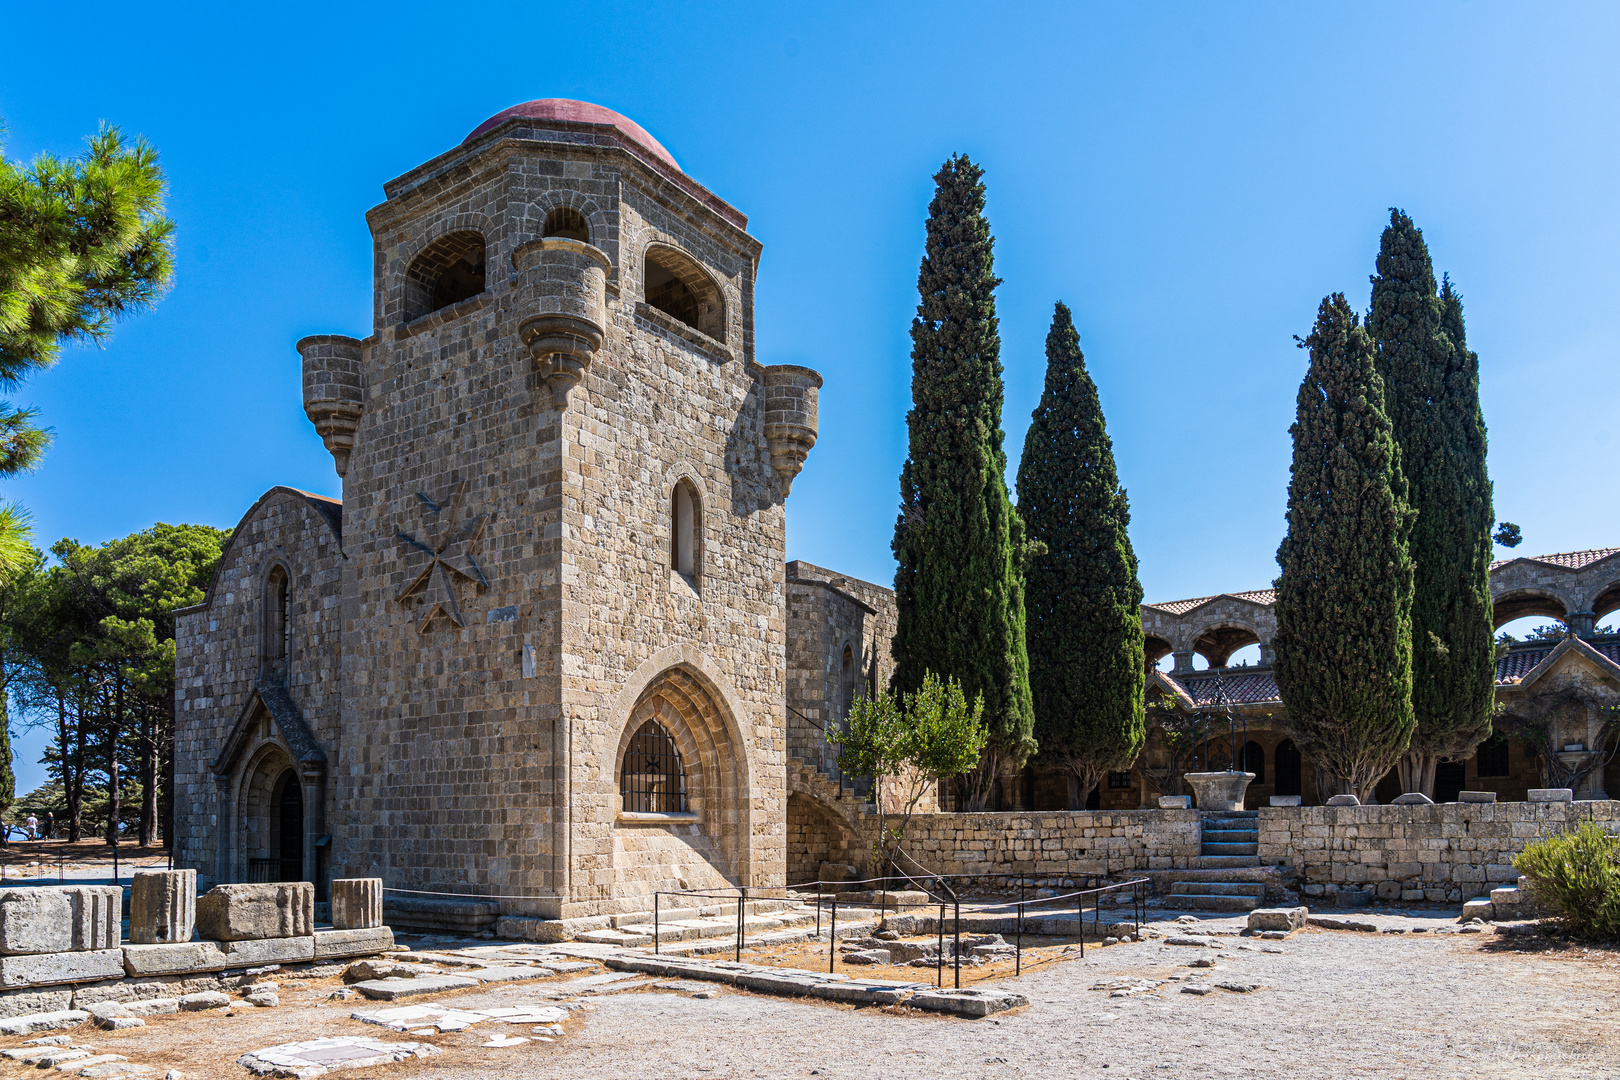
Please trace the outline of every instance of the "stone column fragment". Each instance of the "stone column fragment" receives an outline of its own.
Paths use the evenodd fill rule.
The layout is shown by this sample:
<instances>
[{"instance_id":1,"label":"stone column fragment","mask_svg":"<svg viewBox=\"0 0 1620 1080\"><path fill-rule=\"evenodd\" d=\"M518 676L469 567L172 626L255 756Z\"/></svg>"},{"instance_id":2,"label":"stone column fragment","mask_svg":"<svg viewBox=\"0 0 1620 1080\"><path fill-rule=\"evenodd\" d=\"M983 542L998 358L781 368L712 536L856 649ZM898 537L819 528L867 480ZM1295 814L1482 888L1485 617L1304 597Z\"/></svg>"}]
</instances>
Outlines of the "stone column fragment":
<instances>
[{"instance_id":1,"label":"stone column fragment","mask_svg":"<svg viewBox=\"0 0 1620 1080\"><path fill-rule=\"evenodd\" d=\"M331 882L331 912L333 929L339 930L376 928L383 926L382 901L382 878L358 878L354 879L336 879Z\"/></svg>"},{"instance_id":2,"label":"stone column fragment","mask_svg":"<svg viewBox=\"0 0 1620 1080\"><path fill-rule=\"evenodd\" d=\"M195 927L195 914L197 874L194 869L137 873L133 878L131 888L129 941L135 944L164 944L190 941Z\"/></svg>"}]
</instances>

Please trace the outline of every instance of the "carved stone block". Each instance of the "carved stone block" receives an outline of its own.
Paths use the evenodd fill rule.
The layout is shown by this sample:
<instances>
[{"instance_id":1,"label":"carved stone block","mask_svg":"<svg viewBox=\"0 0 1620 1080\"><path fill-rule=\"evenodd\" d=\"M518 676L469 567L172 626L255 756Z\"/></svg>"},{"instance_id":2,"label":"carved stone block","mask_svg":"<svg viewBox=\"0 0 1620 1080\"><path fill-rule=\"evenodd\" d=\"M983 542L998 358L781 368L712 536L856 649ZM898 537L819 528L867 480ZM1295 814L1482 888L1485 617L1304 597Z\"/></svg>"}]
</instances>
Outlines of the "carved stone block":
<instances>
[{"instance_id":1,"label":"carved stone block","mask_svg":"<svg viewBox=\"0 0 1620 1080\"><path fill-rule=\"evenodd\" d=\"M190 941L195 927L197 874L194 869L136 873L131 884L129 941L136 944L156 944Z\"/></svg>"},{"instance_id":2,"label":"carved stone block","mask_svg":"<svg viewBox=\"0 0 1620 1080\"><path fill-rule=\"evenodd\" d=\"M233 941L308 936L313 932L314 886L308 882L263 884L233 884L217 886L196 901L196 923L202 938L217 941Z\"/></svg>"},{"instance_id":3,"label":"carved stone block","mask_svg":"<svg viewBox=\"0 0 1620 1080\"><path fill-rule=\"evenodd\" d=\"M121 933L121 889L116 886L84 886L80 885L7 889L0 893L0 955L38 954L109 949L119 946Z\"/></svg>"}]
</instances>

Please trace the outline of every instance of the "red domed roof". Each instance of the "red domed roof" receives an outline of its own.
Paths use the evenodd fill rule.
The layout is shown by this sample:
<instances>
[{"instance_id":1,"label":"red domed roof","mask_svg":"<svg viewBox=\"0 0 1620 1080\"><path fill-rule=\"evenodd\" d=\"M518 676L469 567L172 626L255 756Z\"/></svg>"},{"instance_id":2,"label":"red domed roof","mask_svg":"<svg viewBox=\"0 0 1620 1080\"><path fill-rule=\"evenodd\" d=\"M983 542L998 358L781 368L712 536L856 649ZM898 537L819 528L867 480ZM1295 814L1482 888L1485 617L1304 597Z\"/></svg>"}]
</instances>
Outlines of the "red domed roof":
<instances>
[{"instance_id":1,"label":"red domed roof","mask_svg":"<svg viewBox=\"0 0 1620 1080\"><path fill-rule=\"evenodd\" d=\"M541 99L520 104L501 111L477 127L463 142L469 141L513 118L539 119L612 126L674 169L680 172L680 167L666 149L639 125L621 114L592 103L567 99Z\"/></svg>"}]
</instances>

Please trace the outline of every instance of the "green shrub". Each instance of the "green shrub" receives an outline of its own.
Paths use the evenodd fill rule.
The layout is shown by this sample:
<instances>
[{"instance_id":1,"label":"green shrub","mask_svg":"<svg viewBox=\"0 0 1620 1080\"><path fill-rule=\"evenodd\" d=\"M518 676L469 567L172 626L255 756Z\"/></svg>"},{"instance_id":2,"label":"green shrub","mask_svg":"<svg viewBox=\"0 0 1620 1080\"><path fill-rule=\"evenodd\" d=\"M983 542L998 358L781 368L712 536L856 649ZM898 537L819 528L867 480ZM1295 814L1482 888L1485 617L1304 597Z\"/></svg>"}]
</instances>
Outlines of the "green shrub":
<instances>
[{"instance_id":1,"label":"green shrub","mask_svg":"<svg viewBox=\"0 0 1620 1080\"><path fill-rule=\"evenodd\" d=\"M1620 939L1620 839L1607 833L1590 821L1575 828L1531 843L1514 859L1514 867L1528 877L1537 897L1555 908L1573 934L1604 939Z\"/></svg>"}]
</instances>

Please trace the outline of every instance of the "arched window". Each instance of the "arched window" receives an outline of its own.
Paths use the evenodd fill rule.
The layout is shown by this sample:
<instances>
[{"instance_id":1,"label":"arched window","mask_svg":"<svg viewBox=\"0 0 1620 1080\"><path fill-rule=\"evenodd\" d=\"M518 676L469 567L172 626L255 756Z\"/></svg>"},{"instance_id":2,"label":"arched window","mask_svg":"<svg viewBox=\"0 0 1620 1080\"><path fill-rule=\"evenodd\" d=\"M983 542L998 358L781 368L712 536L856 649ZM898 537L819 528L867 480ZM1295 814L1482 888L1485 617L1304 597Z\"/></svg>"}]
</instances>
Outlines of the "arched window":
<instances>
[{"instance_id":1,"label":"arched window","mask_svg":"<svg viewBox=\"0 0 1620 1080\"><path fill-rule=\"evenodd\" d=\"M623 761L620 775L622 808L626 812L651 813L687 813L684 775L679 752L672 738L657 721L647 720L633 735Z\"/></svg>"},{"instance_id":2,"label":"arched window","mask_svg":"<svg viewBox=\"0 0 1620 1080\"><path fill-rule=\"evenodd\" d=\"M848 717L853 708L856 677L855 661L852 647L846 643L842 656L840 680L840 718Z\"/></svg>"},{"instance_id":3,"label":"arched window","mask_svg":"<svg viewBox=\"0 0 1620 1080\"><path fill-rule=\"evenodd\" d=\"M588 223L581 212L570 207L557 207L550 211L546 218L543 230L543 237L558 237L590 243Z\"/></svg>"},{"instance_id":4,"label":"arched window","mask_svg":"<svg viewBox=\"0 0 1620 1080\"><path fill-rule=\"evenodd\" d=\"M482 234L471 230L450 233L437 239L415 257L406 273L405 320L409 321L480 294L486 287L485 242Z\"/></svg>"},{"instance_id":5,"label":"arched window","mask_svg":"<svg viewBox=\"0 0 1620 1080\"><path fill-rule=\"evenodd\" d=\"M685 577L695 585L698 573L698 530L700 525L699 500L689 484L679 480L672 489L670 513L670 564L672 569Z\"/></svg>"},{"instance_id":6,"label":"arched window","mask_svg":"<svg viewBox=\"0 0 1620 1080\"><path fill-rule=\"evenodd\" d=\"M695 262L675 250L664 247L652 247L646 253L644 263L644 299L648 305L716 340L724 340L724 304L719 288Z\"/></svg>"},{"instance_id":7,"label":"arched window","mask_svg":"<svg viewBox=\"0 0 1620 1080\"><path fill-rule=\"evenodd\" d=\"M288 576L284 567L278 565L273 567L266 579L263 606L263 660L266 668L275 668L284 665L288 654Z\"/></svg>"},{"instance_id":8,"label":"arched window","mask_svg":"<svg viewBox=\"0 0 1620 1080\"><path fill-rule=\"evenodd\" d=\"M1302 795L1301 782L1301 754L1293 740L1284 740L1275 750L1275 795Z\"/></svg>"},{"instance_id":9,"label":"arched window","mask_svg":"<svg viewBox=\"0 0 1620 1080\"><path fill-rule=\"evenodd\" d=\"M1255 774L1254 784L1264 784L1266 772L1265 765L1265 752L1259 743L1251 740L1244 745L1242 771L1251 772Z\"/></svg>"}]
</instances>

